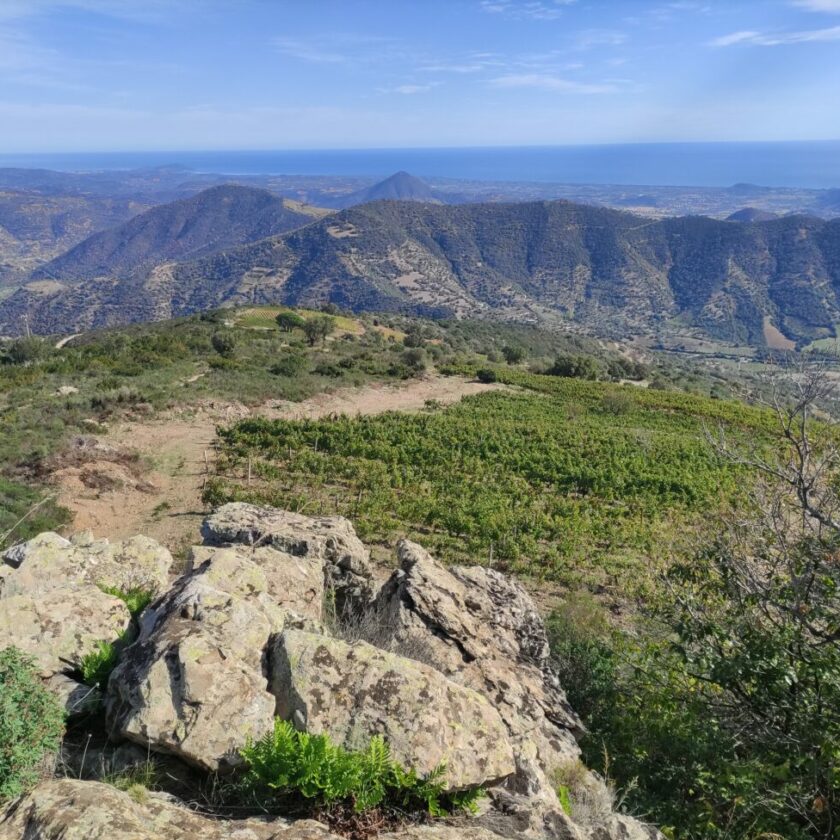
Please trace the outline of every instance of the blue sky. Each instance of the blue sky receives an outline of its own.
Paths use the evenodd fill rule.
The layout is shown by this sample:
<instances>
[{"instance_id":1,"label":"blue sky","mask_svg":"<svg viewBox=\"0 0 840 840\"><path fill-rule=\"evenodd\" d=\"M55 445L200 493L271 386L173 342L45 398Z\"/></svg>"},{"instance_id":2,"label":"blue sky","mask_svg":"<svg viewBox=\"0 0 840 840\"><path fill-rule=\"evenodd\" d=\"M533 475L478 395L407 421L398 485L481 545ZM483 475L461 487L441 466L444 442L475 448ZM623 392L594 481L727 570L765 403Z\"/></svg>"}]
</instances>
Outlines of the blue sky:
<instances>
[{"instance_id":1,"label":"blue sky","mask_svg":"<svg viewBox=\"0 0 840 840\"><path fill-rule=\"evenodd\" d=\"M600 143L666 141L840 139L840 0L468 0L10 0L0 0L0 152L137 150L327 148Z\"/></svg>"}]
</instances>

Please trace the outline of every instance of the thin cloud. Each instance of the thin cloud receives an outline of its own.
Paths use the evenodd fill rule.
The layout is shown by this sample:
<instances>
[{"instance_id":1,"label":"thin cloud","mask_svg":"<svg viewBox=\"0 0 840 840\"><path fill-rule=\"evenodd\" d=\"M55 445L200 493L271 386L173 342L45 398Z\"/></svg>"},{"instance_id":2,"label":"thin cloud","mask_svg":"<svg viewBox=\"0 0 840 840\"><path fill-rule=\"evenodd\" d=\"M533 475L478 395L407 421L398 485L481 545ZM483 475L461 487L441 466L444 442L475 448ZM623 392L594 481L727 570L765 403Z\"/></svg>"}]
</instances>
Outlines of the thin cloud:
<instances>
[{"instance_id":1,"label":"thin cloud","mask_svg":"<svg viewBox=\"0 0 840 840\"><path fill-rule=\"evenodd\" d=\"M577 82L553 75L545 74L512 74L495 78L489 81L494 87L507 89L524 88L532 88L571 94L604 94L616 92L617 87L613 84Z\"/></svg>"},{"instance_id":2,"label":"thin cloud","mask_svg":"<svg viewBox=\"0 0 840 840\"><path fill-rule=\"evenodd\" d=\"M840 14L840 0L795 0L794 5L801 8L811 11L816 12L833 13Z\"/></svg>"},{"instance_id":3,"label":"thin cloud","mask_svg":"<svg viewBox=\"0 0 840 840\"><path fill-rule=\"evenodd\" d=\"M716 38L710 42L710 46L722 48L737 45L773 46L840 41L840 26L835 26L822 29L776 33L765 33L749 30L735 32Z\"/></svg>"},{"instance_id":4,"label":"thin cloud","mask_svg":"<svg viewBox=\"0 0 840 840\"><path fill-rule=\"evenodd\" d=\"M563 13L563 7L571 5L577 0L550 0L550 2L543 2L539 0L480 0L480 8L486 13L503 15L516 19L526 19L542 21L559 19Z\"/></svg>"},{"instance_id":5,"label":"thin cloud","mask_svg":"<svg viewBox=\"0 0 840 840\"><path fill-rule=\"evenodd\" d=\"M341 63L347 61L349 56L344 53L324 50L313 44L303 41L286 38L275 38L272 42L274 47L282 54L299 60L315 63Z\"/></svg>"},{"instance_id":6,"label":"thin cloud","mask_svg":"<svg viewBox=\"0 0 840 840\"><path fill-rule=\"evenodd\" d=\"M439 86L441 82L433 82L425 84L406 84L400 85L390 88L380 89L380 93L387 94L414 95L427 92Z\"/></svg>"}]
</instances>

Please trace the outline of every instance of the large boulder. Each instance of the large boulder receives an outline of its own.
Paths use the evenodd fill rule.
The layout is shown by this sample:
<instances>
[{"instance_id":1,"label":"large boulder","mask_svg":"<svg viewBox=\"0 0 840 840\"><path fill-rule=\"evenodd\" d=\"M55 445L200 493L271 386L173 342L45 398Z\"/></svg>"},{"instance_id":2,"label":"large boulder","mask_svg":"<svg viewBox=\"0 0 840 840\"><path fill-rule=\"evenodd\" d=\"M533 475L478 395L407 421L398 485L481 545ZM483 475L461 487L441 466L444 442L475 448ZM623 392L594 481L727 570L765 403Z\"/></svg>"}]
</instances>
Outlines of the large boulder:
<instances>
[{"instance_id":1,"label":"large boulder","mask_svg":"<svg viewBox=\"0 0 840 840\"><path fill-rule=\"evenodd\" d=\"M126 793L106 784L65 778L42 783L28 795L12 803L0 817L0 840L175 840L341 840L339 836L320 823L312 820L291 821L279 818L222 819L187 808L171 797L139 788ZM402 827L378 835L379 840L499 840L499 835L476 826L427 825Z\"/></svg>"},{"instance_id":2,"label":"large boulder","mask_svg":"<svg viewBox=\"0 0 840 840\"><path fill-rule=\"evenodd\" d=\"M276 699L267 691L266 648L271 635L281 632L288 621L304 626L315 626L321 603L309 603L306 586L284 585L283 567L290 570L290 580L303 581L297 558L269 547L253 548L197 549L192 571L180 578L166 596L149 606L142 616L137 641L125 651L109 682L105 714L111 733L177 756L202 769L213 770L237 762L237 751L252 737L257 738L272 727ZM310 608L313 618L305 618L284 607Z\"/></svg>"},{"instance_id":3,"label":"large boulder","mask_svg":"<svg viewBox=\"0 0 840 840\"><path fill-rule=\"evenodd\" d=\"M26 542L10 548L0 556L0 597L23 593L34 595L56 588L63 588L74 582L125 590L139 587L161 592L168 586L173 560L167 549L145 536L137 536L113 542L105 539L97 540L88 532L81 533L68 540L53 532L45 532Z\"/></svg>"},{"instance_id":4,"label":"large boulder","mask_svg":"<svg viewBox=\"0 0 840 840\"><path fill-rule=\"evenodd\" d=\"M309 517L296 513L242 503L230 503L221 507L205 520L201 532L207 545L267 545L307 561L321 563L334 608L340 615L368 602L373 592L373 576L369 561L369 553L357 536L351 523L343 517Z\"/></svg>"},{"instance_id":5,"label":"large boulder","mask_svg":"<svg viewBox=\"0 0 840 840\"><path fill-rule=\"evenodd\" d=\"M442 677L433 668L378 649L364 642L350 643L296 630L287 630L275 640L271 653L271 690L277 698L278 715L313 733L327 733L346 749L362 750L374 735L383 735L396 762L426 775L445 763L447 789L456 790L490 784L514 772L513 752L499 714L482 695Z\"/></svg>"},{"instance_id":6,"label":"large boulder","mask_svg":"<svg viewBox=\"0 0 840 840\"><path fill-rule=\"evenodd\" d=\"M139 788L130 795L107 784L69 779L60 779L43 783L28 795L12 804L0 818L0 840L139 840L192 840L197 837L206 840L340 840L320 823L306 820L294 823L281 819L262 819L226 820L204 815L180 805L165 795L152 793Z\"/></svg>"},{"instance_id":7,"label":"large boulder","mask_svg":"<svg viewBox=\"0 0 840 840\"><path fill-rule=\"evenodd\" d=\"M62 588L55 588L35 595L21 594L0 598L0 637L5 645L15 646L32 657L45 680L61 674L72 674L79 671L85 656L96 651L101 642L116 642L130 629L131 617L124 603L91 585L75 585L71 583Z\"/></svg>"},{"instance_id":8,"label":"large boulder","mask_svg":"<svg viewBox=\"0 0 840 840\"><path fill-rule=\"evenodd\" d=\"M399 568L382 587L370 609L379 638L379 644L398 652L424 646L438 669L452 680L481 692L492 699L515 741L537 744L543 765L575 759L579 754L575 736L582 731L582 724L568 703L558 681L548 665L549 652L545 627L531 598L517 583L496 571L481 567L444 567L418 544L402 540L398 547Z\"/></svg>"}]
</instances>

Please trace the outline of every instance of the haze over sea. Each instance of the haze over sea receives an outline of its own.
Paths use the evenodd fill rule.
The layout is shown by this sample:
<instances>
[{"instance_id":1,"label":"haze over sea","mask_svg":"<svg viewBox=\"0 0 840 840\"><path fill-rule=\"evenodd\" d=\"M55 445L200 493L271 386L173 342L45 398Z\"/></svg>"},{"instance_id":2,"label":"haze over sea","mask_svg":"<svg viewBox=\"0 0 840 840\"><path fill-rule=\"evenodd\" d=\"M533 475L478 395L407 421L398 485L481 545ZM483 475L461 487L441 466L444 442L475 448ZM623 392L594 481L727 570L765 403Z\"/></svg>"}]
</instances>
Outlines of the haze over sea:
<instances>
[{"instance_id":1,"label":"haze over sea","mask_svg":"<svg viewBox=\"0 0 840 840\"><path fill-rule=\"evenodd\" d=\"M178 164L196 171L240 175L324 175L380 178L404 169L419 177L501 181L723 187L742 182L765 186L819 188L840 187L840 141L733 143L675 143L534 147L506 147L251 151L170 151L0 155L0 166L34 167L73 171L142 168Z\"/></svg>"}]
</instances>

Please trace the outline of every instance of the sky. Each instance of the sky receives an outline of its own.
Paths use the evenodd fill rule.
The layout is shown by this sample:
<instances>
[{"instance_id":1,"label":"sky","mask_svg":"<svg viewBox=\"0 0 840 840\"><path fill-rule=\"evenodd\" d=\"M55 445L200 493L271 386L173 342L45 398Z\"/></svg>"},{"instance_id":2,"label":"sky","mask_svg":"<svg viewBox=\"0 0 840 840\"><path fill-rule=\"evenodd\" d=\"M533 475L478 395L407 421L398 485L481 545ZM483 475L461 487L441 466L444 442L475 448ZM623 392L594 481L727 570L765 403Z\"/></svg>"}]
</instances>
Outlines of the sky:
<instances>
[{"instance_id":1,"label":"sky","mask_svg":"<svg viewBox=\"0 0 840 840\"><path fill-rule=\"evenodd\" d=\"M840 0L401 0L0 0L0 152L28 152L420 147L582 144L639 142L840 139Z\"/></svg>"}]
</instances>

